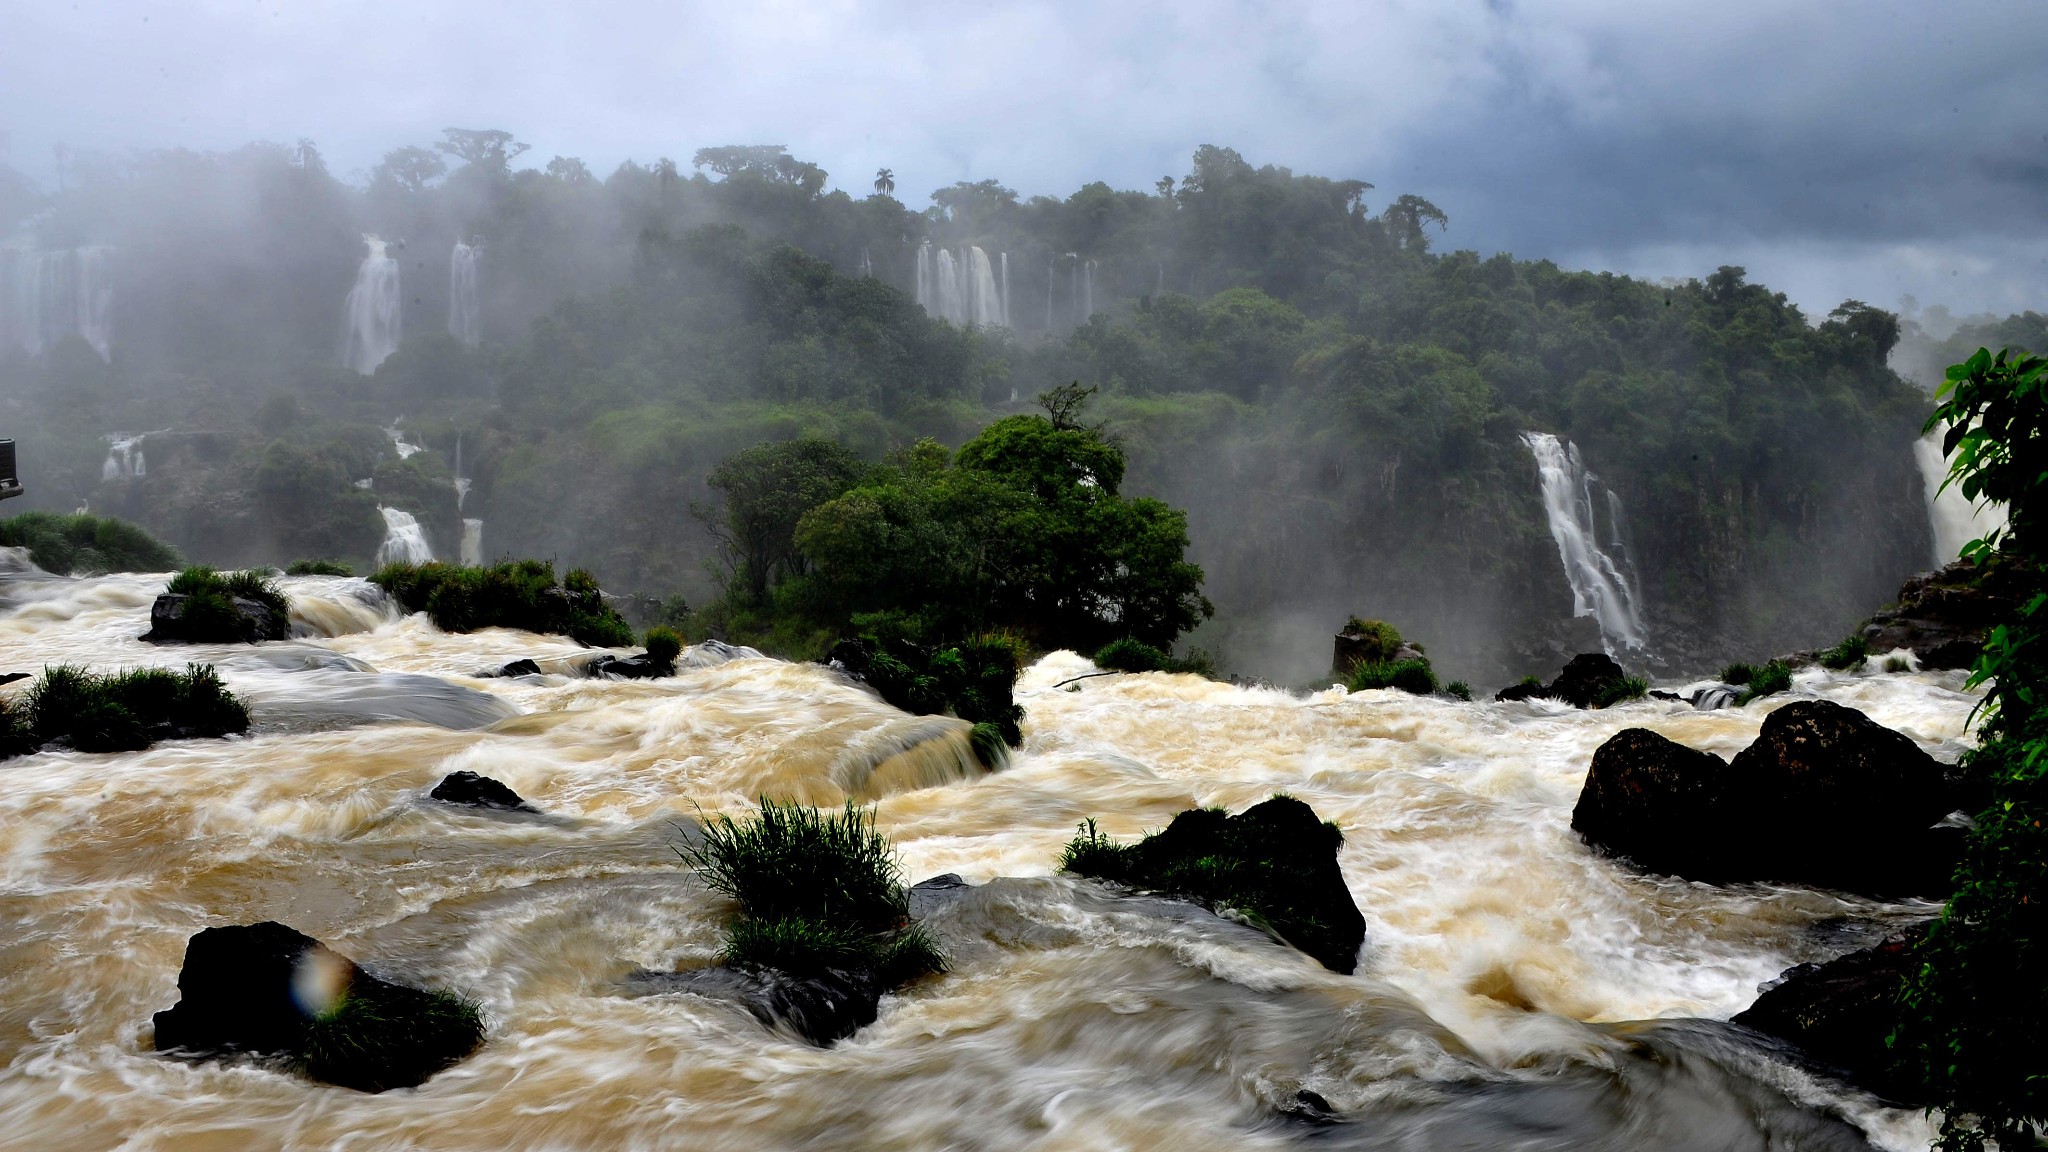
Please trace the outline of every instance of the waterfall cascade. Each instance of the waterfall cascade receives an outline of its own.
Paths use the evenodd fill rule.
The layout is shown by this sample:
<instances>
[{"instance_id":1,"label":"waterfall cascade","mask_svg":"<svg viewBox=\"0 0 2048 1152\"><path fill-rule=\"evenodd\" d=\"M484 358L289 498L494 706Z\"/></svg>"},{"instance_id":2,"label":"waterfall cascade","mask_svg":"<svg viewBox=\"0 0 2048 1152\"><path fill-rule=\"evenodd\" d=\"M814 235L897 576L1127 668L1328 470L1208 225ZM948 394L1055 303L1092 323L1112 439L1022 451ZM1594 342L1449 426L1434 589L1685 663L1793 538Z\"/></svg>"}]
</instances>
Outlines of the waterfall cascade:
<instances>
[{"instance_id":1,"label":"waterfall cascade","mask_svg":"<svg viewBox=\"0 0 2048 1152\"><path fill-rule=\"evenodd\" d=\"M84 339L104 360L111 357L113 290L111 249L104 245L43 252L20 248L0 249L0 347L13 347L35 356L73 333Z\"/></svg>"},{"instance_id":2,"label":"waterfall cascade","mask_svg":"<svg viewBox=\"0 0 2048 1152\"><path fill-rule=\"evenodd\" d=\"M451 335L467 346L476 347L481 337L478 285L477 249L468 243L457 241L451 252L448 328Z\"/></svg>"},{"instance_id":3,"label":"waterfall cascade","mask_svg":"<svg viewBox=\"0 0 2048 1152\"><path fill-rule=\"evenodd\" d=\"M1011 327L1010 306L1011 295L1010 293L1009 270L1007 252L1001 252L1000 257L1000 287L999 291L1000 311L999 323L1005 327Z\"/></svg>"},{"instance_id":4,"label":"waterfall cascade","mask_svg":"<svg viewBox=\"0 0 2048 1152\"><path fill-rule=\"evenodd\" d=\"M386 535L375 556L375 562L380 567L390 563L421 564L431 562L435 557L422 527L412 514L395 508L380 505L379 510L386 524Z\"/></svg>"},{"instance_id":5,"label":"waterfall cascade","mask_svg":"<svg viewBox=\"0 0 2048 1152\"><path fill-rule=\"evenodd\" d=\"M109 452L102 469L102 481L109 481L126 477L140 477L146 475L146 463L141 446L147 434L134 434L116 433L103 437L109 444Z\"/></svg>"},{"instance_id":6,"label":"waterfall cascade","mask_svg":"<svg viewBox=\"0 0 2048 1152\"><path fill-rule=\"evenodd\" d=\"M930 315L963 326L993 327L1007 325L1008 312L1005 293L999 289L993 267L985 251L977 246L966 246L957 254L943 248L936 248L927 241L920 246L915 278L916 300Z\"/></svg>"},{"instance_id":7,"label":"waterfall cascade","mask_svg":"<svg viewBox=\"0 0 2048 1152\"><path fill-rule=\"evenodd\" d=\"M462 521L463 531L459 551L459 563L466 566L477 566L482 564L482 538L483 520L475 518L467 518Z\"/></svg>"},{"instance_id":8,"label":"waterfall cascade","mask_svg":"<svg viewBox=\"0 0 2048 1152\"><path fill-rule=\"evenodd\" d=\"M367 233L364 238L367 253L359 268L355 283L345 301L343 364L360 374L369 375L396 349L400 336L400 285L398 260L387 254L385 241Z\"/></svg>"},{"instance_id":9,"label":"waterfall cascade","mask_svg":"<svg viewBox=\"0 0 2048 1152\"><path fill-rule=\"evenodd\" d=\"M412 455L423 450L421 446L409 442L404 438L404 434L396 420L393 425L386 427L384 431L393 443L395 449L401 460L407 459Z\"/></svg>"},{"instance_id":10,"label":"waterfall cascade","mask_svg":"<svg viewBox=\"0 0 2048 1152\"><path fill-rule=\"evenodd\" d=\"M1537 464L1543 504L1551 533L1557 545L1574 600L1574 615L1595 617L1609 651L1617 644L1630 649L1644 648L1646 637L1630 563L1623 540L1620 497L1605 489L1581 462L1575 446L1546 433L1529 432L1522 436ZM1606 511L1606 542L1603 548L1597 512Z\"/></svg>"},{"instance_id":11,"label":"waterfall cascade","mask_svg":"<svg viewBox=\"0 0 2048 1152\"><path fill-rule=\"evenodd\" d=\"M1915 442L1914 455L1922 476L1933 539L1934 562L1938 567L1958 558L1963 547L1973 540L1981 538L2006 523L2007 513L2003 505L1988 501L1973 505L1957 487L1942 488L1948 476L1948 463L1942 449L1943 428Z\"/></svg>"}]
</instances>

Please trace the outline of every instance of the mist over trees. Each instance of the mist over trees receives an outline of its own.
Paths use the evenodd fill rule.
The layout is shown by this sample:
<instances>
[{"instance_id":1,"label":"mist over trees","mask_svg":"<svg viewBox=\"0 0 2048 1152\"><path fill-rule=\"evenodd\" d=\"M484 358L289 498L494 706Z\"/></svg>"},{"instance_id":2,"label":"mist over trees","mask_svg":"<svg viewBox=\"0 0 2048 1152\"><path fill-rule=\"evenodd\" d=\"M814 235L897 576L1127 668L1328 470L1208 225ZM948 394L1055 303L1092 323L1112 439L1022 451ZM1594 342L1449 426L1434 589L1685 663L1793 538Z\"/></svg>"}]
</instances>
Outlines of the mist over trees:
<instances>
[{"instance_id":1,"label":"mist over trees","mask_svg":"<svg viewBox=\"0 0 2048 1152\"><path fill-rule=\"evenodd\" d=\"M852 194L779 146L710 147L596 174L573 156L538 160L509 131L452 129L441 140L395 148L359 182L331 173L312 143L78 160L57 192L0 171L0 227L24 253L104 247L112 254L112 341L105 359L81 337L0 348L0 406L22 451L29 506L133 517L199 560L233 566L319 556L367 560L381 536L380 503L412 512L451 559L466 517L482 519L486 555L536 555L595 570L607 587L704 604L727 591L734 540L692 509L722 507L749 449L810 438L838 446L849 486L779 554L741 546L750 595L850 565L831 525L906 501L952 501L979 466L964 444L1002 435L1040 394L1070 382L1100 389L1089 410L1124 462L1105 493L1185 509L1187 553L1217 614L1196 634L1232 668L1297 680L1325 670L1329 632L1352 612L1399 620L1449 674L1504 682L1588 645L1543 515L1524 431L1568 437L1624 509L1617 530L1644 594L1652 652L1673 668L1832 640L1927 562L1929 537L1911 446L1930 402L1887 364L1903 328L1892 314L1852 301L1816 319L1732 267L1673 285L1447 248L1458 224L1419 195L1255 165L1227 147L1199 148L1186 171L1142 192L1091 183L1062 198L1021 195L994 180L956 183L913 208L884 168ZM370 376L341 366L343 303L366 256L365 233L384 239L402 283L402 339ZM920 251L986 255L1009 325L970 328L932 317L916 300ZM451 332L451 249L474 246L481 338L474 348ZM146 433L147 474L107 474L108 434ZM858 588L841 585L837 612L867 611ZM456 508L457 441L469 493Z\"/></svg>"}]
</instances>

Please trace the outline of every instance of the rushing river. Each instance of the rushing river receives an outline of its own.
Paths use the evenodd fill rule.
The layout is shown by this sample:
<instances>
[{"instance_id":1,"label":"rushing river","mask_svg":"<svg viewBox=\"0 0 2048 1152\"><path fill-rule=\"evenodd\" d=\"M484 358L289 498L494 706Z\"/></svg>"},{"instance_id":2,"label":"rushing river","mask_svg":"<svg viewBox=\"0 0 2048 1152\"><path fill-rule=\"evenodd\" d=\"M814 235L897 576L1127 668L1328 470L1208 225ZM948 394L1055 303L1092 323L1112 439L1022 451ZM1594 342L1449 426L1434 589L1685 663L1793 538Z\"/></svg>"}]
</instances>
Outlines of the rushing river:
<instances>
[{"instance_id":1,"label":"rushing river","mask_svg":"<svg viewBox=\"0 0 2048 1152\"><path fill-rule=\"evenodd\" d=\"M1047 656L1020 680L1026 743L1003 773L971 771L959 722L905 716L823 668L691 651L700 666L656 683L475 677L519 656L558 670L584 651L561 639L497 630L455 637L394 611L362 580L289 578L300 639L257 647L158 648L137 641L163 577L46 578L29 571L0 580L0 671L212 660L256 715L247 738L172 742L133 754L38 753L0 766L0 1147L235 1152L269 1149L1245 1149L1828 1149L1925 1147L1928 1122L1811 1075L1724 1023L1786 966L1847 951L1930 909L1792 887L1719 888L1638 874L1589 852L1567 826L1590 755L1615 730L1638 725L1728 756L1752 739L1767 706L1707 713L1655 700L1585 713L1542 702L1470 705L1387 692L1298 696L1159 674L1064 681L1091 668L1070 652ZM700 813L741 810L762 793L828 804L871 798L911 880L953 871L982 886L929 917L953 968L884 1000L879 1022L828 1050L767 1029L735 1006L684 994L635 995L628 974L709 963L728 907L692 877L673 852ZM150 1014L171 1005L186 938L206 925L284 920L386 975L478 995L491 1021L484 1049L418 1089L366 1096L247 1063L187 1063L153 1053ZM1198 803L1239 809L1284 790L1345 829L1341 866L1369 928L1359 974L1340 977L1248 928L1053 874L1058 851L1084 817L1131 837ZM1963 749L1971 704L1956 674L1837 675L1814 670L1794 687L1859 708L1949 760ZM481 814L428 801L426 791L457 768L503 779L546 814ZM1344 1118L1323 1127L1281 1114L1306 1089Z\"/></svg>"}]
</instances>

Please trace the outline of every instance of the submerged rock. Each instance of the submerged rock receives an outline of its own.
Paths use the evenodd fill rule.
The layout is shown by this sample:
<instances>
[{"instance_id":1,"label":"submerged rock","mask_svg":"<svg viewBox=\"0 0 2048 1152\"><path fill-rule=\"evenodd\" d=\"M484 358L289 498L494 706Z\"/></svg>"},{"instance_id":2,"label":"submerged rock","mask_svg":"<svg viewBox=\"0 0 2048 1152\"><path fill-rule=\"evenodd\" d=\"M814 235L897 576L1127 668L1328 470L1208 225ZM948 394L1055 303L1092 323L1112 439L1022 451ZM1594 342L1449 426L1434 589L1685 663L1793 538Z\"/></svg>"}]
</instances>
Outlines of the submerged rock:
<instances>
[{"instance_id":1,"label":"submerged rock","mask_svg":"<svg viewBox=\"0 0 2048 1152\"><path fill-rule=\"evenodd\" d=\"M648 679L672 676L676 671L675 662L659 660L647 652L628 657L621 657L607 653L599 655L584 666L584 674L590 678Z\"/></svg>"},{"instance_id":2,"label":"submerged rock","mask_svg":"<svg viewBox=\"0 0 2048 1152\"><path fill-rule=\"evenodd\" d=\"M1764 988L1755 1005L1734 1017L1733 1022L1791 1043L1817 1063L1841 1073L1846 1079L1893 1101L1917 1107L1928 1103L1914 1082L1895 1068L1886 1040L1899 1020L1896 1000L1905 981L1917 967L1914 952L1928 930L1924 924L1892 936L1877 945L1822 963L1809 963L1790 969Z\"/></svg>"},{"instance_id":3,"label":"submerged rock","mask_svg":"<svg viewBox=\"0 0 2048 1152\"><path fill-rule=\"evenodd\" d=\"M508 786L494 779L464 770L446 775L430 793L430 798L445 803L504 811L539 812L537 808L526 801Z\"/></svg>"},{"instance_id":4,"label":"submerged rock","mask_svg":"<svg viewBox=\"0 0 2048 1152\"><path fill-rule=\"evenodd\" d=\"M521 658L507 663L494 670L480 674L482 678L510 678L529 675L541 675L541 669L535 661L529 658Z\"/></svg>"},{"instance_id":5,"label":"submerged rock","mask_svg":"<svg viewBox=\"0 0 2048 1152\"><path fill-rule=\"evenodd\" d=\"M190 939L178 981L180 1002L154 1016L156 1049L200 1056L243 1054L284 1057L313 1079L370 1092L416 1085L474 1052L483 1040L482 1018L473 1005L449 994L416 989L381 980L314 939L277 922L204 929Z\"/></svg>"},{"instance_id":6,"label":"submerged rock","mask_svg":"<svg viewBox=\"0 0 2048 1152\"><path fill-rule=\"evenodd\" d=\"M784 1026L821 1048L847 1037L876 1019L883 989L870 974L830 971L815 975L796 976L773 968L716 966L681 972L638 971L626 977L625 988L630 994L686 993L739 1004L766 1026Z\"/></svg>"},{"instance_id":7,"label":"submerged rock","mask_svg":"<svg viewBox=\"0 0 2048 1152\"><path fill-rule=\"evenodd\" d=\"M200 599L207 607L204 617L197 617L191 612L195 598L181 593L164 593L156 597L151 610L151 629L141 639L156 643L190 642L205 643L261 642L287 639L290 629L289 615L257 600L240 597L206 597ZM227 605L227 616L216 615L216 605Z\"/></svg>"},{"instance_id":8,"label":"submerged rock","mask_svg":"<svg viewBox=\"0 0 2048 1152\"><path fill-rule=\"evenodd\" d=\"M1902 734L1881 727L1860 712L1831 702L1801 700L1768 715L1756 740L1729 764L1639 728L1619 732L1596 752L1573 817L1573 828L1601 850L1632 858L1644 867L1710 882L1775 880L1816 884L1878 895L1944 895L1962 839L1954 827L1935 827L1970 796L1963 782Z\"/></svg>"},{"instance_id":9,"label":"submerged rock","mask_svg":"<svg viewBox=\"0 0 2048 1152\"><path fill-rule=\"evenodd\" d=\"M907 890L908 914L911 920L921 920L973 890L974 886L955 873L946 873L917 883Z\"/></svg>"}]
</instances>

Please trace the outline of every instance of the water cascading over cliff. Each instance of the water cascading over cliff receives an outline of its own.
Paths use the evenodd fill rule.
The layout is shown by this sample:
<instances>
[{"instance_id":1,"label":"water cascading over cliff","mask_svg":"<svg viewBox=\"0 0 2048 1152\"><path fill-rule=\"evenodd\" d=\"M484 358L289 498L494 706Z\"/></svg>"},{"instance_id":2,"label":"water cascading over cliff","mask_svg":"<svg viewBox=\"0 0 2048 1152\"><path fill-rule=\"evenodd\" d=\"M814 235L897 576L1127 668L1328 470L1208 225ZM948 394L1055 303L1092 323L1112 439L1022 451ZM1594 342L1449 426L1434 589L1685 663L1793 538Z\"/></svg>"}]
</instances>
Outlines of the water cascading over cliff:
<instances>
[{"instance_id":1,"label":"water cascading over cliff","mask_svg":"<svg viewBox=\"0 0 2048 1152\"><path fill-rule=\"evenodd\" d=\"M387 254L387 244L375 235L365 235L366 255L359 267L355 283L345 299L343 364L362 375L370 375L395 350L400 338L400 276L398 260Z\"/></svg>"},{"instance_id":2,"label":"water cascading over cliff","mask_svg":"<svg viewBox=\"0 0 2048 1152\"><path fill-rule=\"evenodd\" d=\"M1924 437L1914 443L1914 456L1922 476L1933 541L1934 563L1940 566L1957 559L1964 546L2004 525L2007 518L2005 506L1989 501L1982 501L1974 505L1956 486L1943 487L1948 476L1948 464L1942 449L1943 428Z\"/></svg>"},{"instance_id":3,"label":"water cascading over cliff","mask_svg":"<svg viewBox=\"0 0 2048 1152\"><path fill-rule=\"evenodd\" d=\"M468 243L457 241L451 253L448 325L450 334L463 344L474 347L480 343L481 336L478 282L477 250Z\"/></svg>"},{"instance_id":4,"label":"water cascading over cliff","mask_svg":"<svg viewBox=\"0 0 2048 1152\"><path fill-rule=\"evenodd\" d=\"M434 555L423 528L412 514L393 507L379 505L379 510L385 522L386 534L375 555L375 563L380 567L391 563L422 564L433 561Z\"/></svg>"},{"instance_id":5,"label":"water cascading over cliff","mask_svg":"<svg viewBox=\"0 0 2048 1152\"><path fill-rule=\"evenodd\" d=\"M1550 531L1556 543L1574 601L1574 616L1593 616L1608 648L1642 649L1648 640L1640 612L1640 600L1621 536L1620 498L1600 485L1598 479L1582 465L1576 447L1547 433L1530 432L1522 435L1536 462L1542 499ZM1596 511L1607 512L1604 548Z\"/></svg>"},{"instance_id":6,"label":"water cascading over cliff","mask_svg":"<svg viewBox=\"0 0 2048 1152\"><path fill-rule=\"evenodd\" d=\"M46 252L23 248L0 249L0 346L10 346L34 356L69 336L78 335L103 358L110 360L114 290L111 249L106 246L89 246Z\"/></svg>"},{"instance_id":7,"label":"water cascading over cliff","mask_svg":"<svg viewBox=\"0 0 2048 1152\"><path fill-rule=\"evenodd\" d=\"M977 246L966 246L957 255L943 248L936 248L927 241L919 247L915 281L915 299L930 315L963 326L993 327L1006 325L1008 314L1005 294L998 288L994 269L985 251Z\"/></svg>"},{"instance_id":8,"label":"water cascading over cliff","mask_svg":"<svg viewBox=\"0 0 2048 1152\"><path fill-rule=\"evenodd\" d=\"M109 444L109 452L102 467L102 481L110 481L123 478L136 478L146 475L146 461L141 447L145 435L116 433L104 437Z\"/></svg>"}]
</instances>

